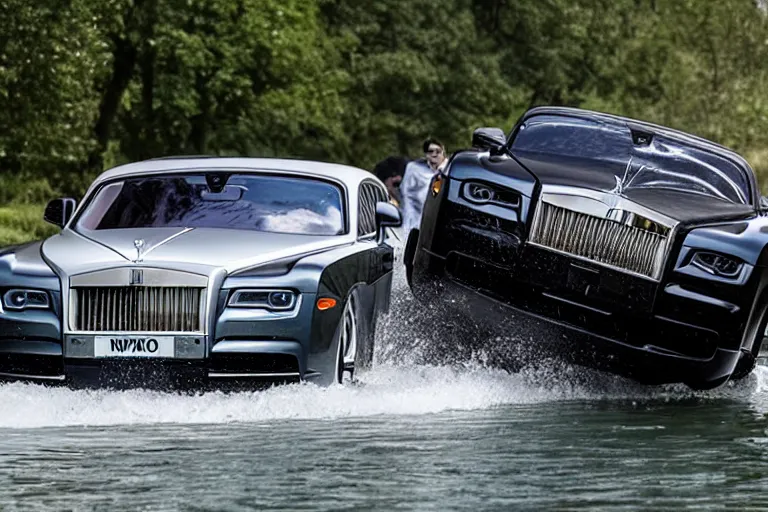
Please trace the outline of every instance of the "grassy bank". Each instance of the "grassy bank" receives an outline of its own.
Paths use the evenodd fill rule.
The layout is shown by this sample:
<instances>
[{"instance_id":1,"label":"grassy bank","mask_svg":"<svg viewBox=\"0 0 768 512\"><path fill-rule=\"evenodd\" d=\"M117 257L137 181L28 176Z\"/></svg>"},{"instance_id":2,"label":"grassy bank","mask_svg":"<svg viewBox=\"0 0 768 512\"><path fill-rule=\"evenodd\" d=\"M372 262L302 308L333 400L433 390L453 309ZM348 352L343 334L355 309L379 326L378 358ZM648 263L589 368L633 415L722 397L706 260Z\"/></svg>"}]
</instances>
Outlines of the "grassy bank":
<instances>
[{"instance_id":1,"label":"grassy bank","mask_svg":"<svg viewBox=\"0 0 768 512\"><path fill-rule=\"evenodd\" d=\"M7 174L0 179L0 247L41 239L57 232L58 228L43 221L43 212L48 201L60 195L46 179L20 175L11 175Z\"/></svg>"},{"instance_id":2,"label":"grassy bank","mask_svg":"<svg viewBox=\"0 0 768 512\"><path fill-rule=\"evenodd\" d=\"M11 245L44 238L59 231L57 227L43 221L44 203L34 204L13 203L0 208L0 247Z\"/></svg>"}]
</instances>

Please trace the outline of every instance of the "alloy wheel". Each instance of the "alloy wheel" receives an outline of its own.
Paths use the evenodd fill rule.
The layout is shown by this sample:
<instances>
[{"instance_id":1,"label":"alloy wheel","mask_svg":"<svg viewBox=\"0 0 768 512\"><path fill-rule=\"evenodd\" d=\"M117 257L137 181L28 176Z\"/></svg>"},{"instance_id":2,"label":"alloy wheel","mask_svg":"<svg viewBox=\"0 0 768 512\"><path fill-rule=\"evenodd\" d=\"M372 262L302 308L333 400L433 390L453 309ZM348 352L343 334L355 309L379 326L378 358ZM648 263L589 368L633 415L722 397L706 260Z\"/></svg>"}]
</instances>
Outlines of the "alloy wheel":
<instances>
[{"instance_id":1,"label":"alloy wheel","mask_svg":"<svg viewBox=\"0 0 768 512\"><path fill-rule=\"evenodd\" d=\"M350 381L353 378L358 344L358 334L357 321L355 313L355 299L351 295L347 302L342 316L342 320L338 354L337 357L337 382L342 384L347 376Z\"/></svg>"}]
</instances>

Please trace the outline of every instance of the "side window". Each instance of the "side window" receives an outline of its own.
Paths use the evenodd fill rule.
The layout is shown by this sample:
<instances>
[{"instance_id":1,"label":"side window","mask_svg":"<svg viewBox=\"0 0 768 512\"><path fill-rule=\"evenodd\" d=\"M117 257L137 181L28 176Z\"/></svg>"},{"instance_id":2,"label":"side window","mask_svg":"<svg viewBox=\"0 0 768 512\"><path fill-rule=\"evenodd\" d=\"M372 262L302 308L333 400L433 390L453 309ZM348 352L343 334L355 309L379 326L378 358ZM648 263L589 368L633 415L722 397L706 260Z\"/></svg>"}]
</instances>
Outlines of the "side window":
<instances>
[{"instance_id":1,"label":"side window","mask_svg":"<svg viewBox=\"0 0 768 512\"><path fill-rule=\"evenodd\" d=\"M358 237L364 237L372 235L376 233L376 203L380 201L386 201L386 193L376 184L369 182L365 182L360 185L359 196L358 229Z\"/></svg>"}]
</instances>

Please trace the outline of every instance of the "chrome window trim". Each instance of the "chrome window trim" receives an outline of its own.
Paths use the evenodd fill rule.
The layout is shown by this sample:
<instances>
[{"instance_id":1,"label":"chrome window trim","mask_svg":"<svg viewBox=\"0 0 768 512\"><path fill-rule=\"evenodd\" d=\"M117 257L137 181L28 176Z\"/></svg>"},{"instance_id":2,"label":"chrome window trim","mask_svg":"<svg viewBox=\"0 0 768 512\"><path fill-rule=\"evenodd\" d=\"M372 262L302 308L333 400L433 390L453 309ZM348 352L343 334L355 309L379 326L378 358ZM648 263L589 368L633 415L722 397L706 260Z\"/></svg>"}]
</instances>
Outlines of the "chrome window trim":
<instances>
[{"instance_id":1,"label":"chrome window trim","mask_svg":"<svg viewBox=\"0 0 768 512\"><path fill-rule=\"evenodd\" d=\"M358 233L357 240L371 240L377 238L376 222L375 218L376 212L376 202L387 200L387 193L374 181L369 179L361 182L358 188L358 204L357 221L358 225L357 229ZM364 226L364 223L370 223L370 226Z\"/></svg>"}]
</instances>

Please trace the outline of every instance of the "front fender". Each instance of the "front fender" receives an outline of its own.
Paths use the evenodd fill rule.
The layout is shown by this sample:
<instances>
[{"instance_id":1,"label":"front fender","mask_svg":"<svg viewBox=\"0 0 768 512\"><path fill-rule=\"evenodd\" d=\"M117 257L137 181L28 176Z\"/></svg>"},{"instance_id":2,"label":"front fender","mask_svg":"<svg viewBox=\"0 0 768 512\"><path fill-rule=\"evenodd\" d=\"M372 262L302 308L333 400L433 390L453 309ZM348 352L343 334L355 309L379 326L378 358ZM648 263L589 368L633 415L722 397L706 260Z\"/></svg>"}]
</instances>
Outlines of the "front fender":
<instances>
[{"instance_id":1,"label":"front fender","mask_svg":"<svg viewBox=\"0 0 768 512\"><path fill-rule=\"evenodd\" d=\"M687 233L682 246L692 249L704 249L736 257L750 265L768 266L768 252L766 248L768 244L768 217L759 216L755 218L694 228Z\"/></svg>"},{"instance_id":2,"label":"front fender","mask_svg":"<svg viewBox=\"0 0 768 512\"><path fill-rule=\"evenodd\" d=\"M18 340L60 342L62 337L61 328L61 284L59 278L42 258L40 250L41 242L32 242L3 252L0 256L0 295L6 290L13 288L25 288L48 291L51 298L51 310L4 311L0 306L0 339L8 341Z\"/></svg>"},{"instance_id":3,"label":"front fender","mask_svg":"<svg viewBox=\"0 0 768 512\"><path fill-rule=\"evenodd\" d=\"M23 245L0 253L0 286L20 286L59 292L61 288L59 278L43 259L41 252L41 246L42 242L38 241Z\"/></svg>"},{"instance_id":4,"label":"front fender","mask_svg":"<svg viewBox=\"0 0 768 512\"><path fill-rule=\"evenodd\" d=\"M736 221L701 227L691 229L686 235L675 264L675 274L687 285L739 306L741 349L750 350L757 336L756 329L762 318L768 304L768 217L758 216L752 219ZM709 251L737 258L743 262L742 270L739 275L732 278L725 278L713 275L695 267L691 262L693 255L698 251Z\"/></svg>"}]
</instances>

